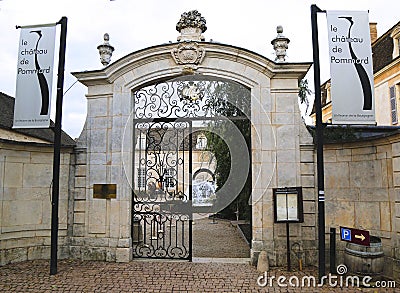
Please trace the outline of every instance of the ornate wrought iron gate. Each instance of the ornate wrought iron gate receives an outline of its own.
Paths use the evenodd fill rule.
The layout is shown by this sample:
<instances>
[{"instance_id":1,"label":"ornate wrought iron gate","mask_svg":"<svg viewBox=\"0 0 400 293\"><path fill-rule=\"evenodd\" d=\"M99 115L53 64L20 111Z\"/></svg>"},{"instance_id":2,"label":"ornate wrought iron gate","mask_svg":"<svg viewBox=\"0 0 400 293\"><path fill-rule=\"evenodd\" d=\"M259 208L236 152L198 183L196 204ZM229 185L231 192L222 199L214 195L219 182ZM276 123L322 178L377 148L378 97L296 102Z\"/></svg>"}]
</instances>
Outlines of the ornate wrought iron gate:
<instances>
[{"instance_id":1,"label":"ornate wrought iron gate","mask_svg":"<svg viewBox=\"0 0 400 293\"><path fill-rule=\"evenodd\" d=\"M134 257L192 259L192 216L191 211L192 189L191 185L192 163L192 125L191 121L178 121L164 118L152 121L135 123L135 129L137 140L136 158L137 184L133 199L133 248Z\"/></svg>"},{"instance_id":2,"label":"ornate wrought iron gate","mask_svg":"<svg viewBox=\"0 0 400 293\"><path fill-rule=\"evenodd\" d=\"M192 260L192 211L199 212L202 208L192 206L192 150L194 143L192 137L192 128L199 129L211 121L218 121L223 116L227 116L231 119L247 119L250 106L250 90L240 85L229 81L196 76L186 76L181 79L159 83L144 87L134 92L133 141L134 146L132 172L133 176L132 225L133 257L184 259ZM208 208L208 212L213 210Z\"/></svg>"}]
</instances>

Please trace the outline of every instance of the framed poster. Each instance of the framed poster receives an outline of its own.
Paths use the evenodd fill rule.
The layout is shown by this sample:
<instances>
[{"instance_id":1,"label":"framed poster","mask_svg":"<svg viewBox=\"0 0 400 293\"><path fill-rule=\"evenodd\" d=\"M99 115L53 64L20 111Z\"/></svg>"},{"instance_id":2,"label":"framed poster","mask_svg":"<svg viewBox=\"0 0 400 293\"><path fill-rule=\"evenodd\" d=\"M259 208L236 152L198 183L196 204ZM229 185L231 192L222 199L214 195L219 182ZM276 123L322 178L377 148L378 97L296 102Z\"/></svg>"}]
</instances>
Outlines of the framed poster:
<instances>
[{"instance_id":1,"label":"framed poster","mask_svg":"<svg viewBox=\"0 0 400 293\"><path fill-rule=\"evenodd\" d=\"M287 187L283 188L277 188L273 189L274 215L274 219L275 223L290 222L299 223L304 221L303 209L302 188L300 187Z\"/></svg>"}]
</instances>

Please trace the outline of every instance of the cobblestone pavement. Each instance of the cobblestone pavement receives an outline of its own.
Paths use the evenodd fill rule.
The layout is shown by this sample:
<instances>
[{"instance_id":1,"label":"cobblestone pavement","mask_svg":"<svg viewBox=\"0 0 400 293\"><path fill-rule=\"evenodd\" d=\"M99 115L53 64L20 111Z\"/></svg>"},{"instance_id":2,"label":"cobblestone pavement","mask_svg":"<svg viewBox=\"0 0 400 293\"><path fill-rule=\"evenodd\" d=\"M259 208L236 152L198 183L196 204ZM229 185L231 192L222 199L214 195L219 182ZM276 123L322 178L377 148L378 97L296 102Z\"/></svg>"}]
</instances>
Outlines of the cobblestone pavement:
<instances>
[{"instance_id":1,"label":"cobblestone pavement","mask_svg":"<svg viewBox=\"0 0 400 293\"><path fill-rule=\"evenodd\" d=\"M49 260L43 260L29 261L7 265L0 268L0 292L98 292L157 292L161 293L176 292L194 292L198 293L213 292L353 292L396 292L396 289L348 288L333 287L327 286L321 287L283 287L278 285L277 278L283 276L288 279L293 276L298 279L300 284L303 277L315 276L316 270L306 270L302 272L290 273L280 269L274 269L268 272L268 280L273 285L265 284L264 288L257 284L257 279L261 277L261 283L265 282L264 274L257 272L256 268L244 263L225 263L229 261L237 261L238 257L244 258L248 257L249 249L237 230L227 221L217 220L217 224L211 224L212 220L208 219L196 219L193 228L194 239L193 244L194 260L198 262L134 260L128 263L111 263L91 261L67 260L59 260L58 265L58 274L54 276L49 276ZM212 261L206 263L199 261ZM284 284L289 284L287 280ZM275 277L274 281L271 276Z\"/></svg>"},{"instance_id":2,"label":"cobblestone pavement","mask_svg":"<svg viewBox=\"0 0 400 293\"><path fill-rule=\"evenodd\" d=\"M322 288L307 288L279 287L275 282L273 287L261 287L257 285L257 278L262 275L257 272L255 268L246 264L206 263L143 261L134 261L127 263L111 263L90 261L60 260L58 264L58 274L54 276L49 276L49 261L37 260L7 265L0 268L0 292L196 292L200 293L207 292L396 292L395 289L380 290L361 288L333 288L326 286ZM292 276L283 270L275 269L268 273L277 277L283 275L287 277ZM316 272L314 270L294 274L299 278Z\"/></svg>"}]
</instances>

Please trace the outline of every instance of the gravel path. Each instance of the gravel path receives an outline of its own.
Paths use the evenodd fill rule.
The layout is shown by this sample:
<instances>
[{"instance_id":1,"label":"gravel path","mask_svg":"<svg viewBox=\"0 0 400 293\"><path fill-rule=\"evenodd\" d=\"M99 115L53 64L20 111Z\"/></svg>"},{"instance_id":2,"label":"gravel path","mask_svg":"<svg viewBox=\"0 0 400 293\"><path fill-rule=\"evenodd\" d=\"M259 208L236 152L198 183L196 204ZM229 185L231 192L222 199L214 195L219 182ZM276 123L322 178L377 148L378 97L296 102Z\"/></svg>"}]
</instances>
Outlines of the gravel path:
<instances>
[{"instance_id":1,"label":"gravel path","mask_svg":"<svg viewBox=\"0 0 400 293\"><path fill-rule=\"evenodd\" d=\"M223 258L246 258L250 257L250 248L240 234L237 227L233 226L230 221L216 219L215 224L212 223L213 219L203 218L201 219L194 220L193 231L193 256L196 257Z\"/></svg>"}]
</instances>

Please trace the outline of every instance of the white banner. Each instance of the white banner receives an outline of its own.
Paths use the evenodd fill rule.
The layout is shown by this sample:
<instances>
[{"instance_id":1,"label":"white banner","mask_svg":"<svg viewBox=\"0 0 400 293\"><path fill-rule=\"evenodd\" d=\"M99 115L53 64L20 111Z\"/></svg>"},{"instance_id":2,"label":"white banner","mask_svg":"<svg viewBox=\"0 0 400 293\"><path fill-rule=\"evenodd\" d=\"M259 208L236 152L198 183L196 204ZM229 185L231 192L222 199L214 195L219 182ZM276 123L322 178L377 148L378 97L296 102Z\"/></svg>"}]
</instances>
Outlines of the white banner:
<instances>
[{"instance_id":1,"label":"white banner","mask_svg":"<svg viewBox=\"0 0 400 293\"><path fill-rule=\"evenodd\" d=\"M375 124L374 101L374 84L372 62L372 55L368 15L367 11L327 11L328 34L329 44L329 54L331 78L332 120L332 124Z\"/></svg>"},{"instance_id":2,"label":"white banner","mask_svg":"<svg viewBox=\"0 0 400 293\"><path fill-rule=\"evenodd\" d=\"M17 74L13 128L48 128L50 124L50 105L52 88L54 55L56 24L49 25L24 27L21 28L18 57Z\"/></svg>"}]
</instances>

